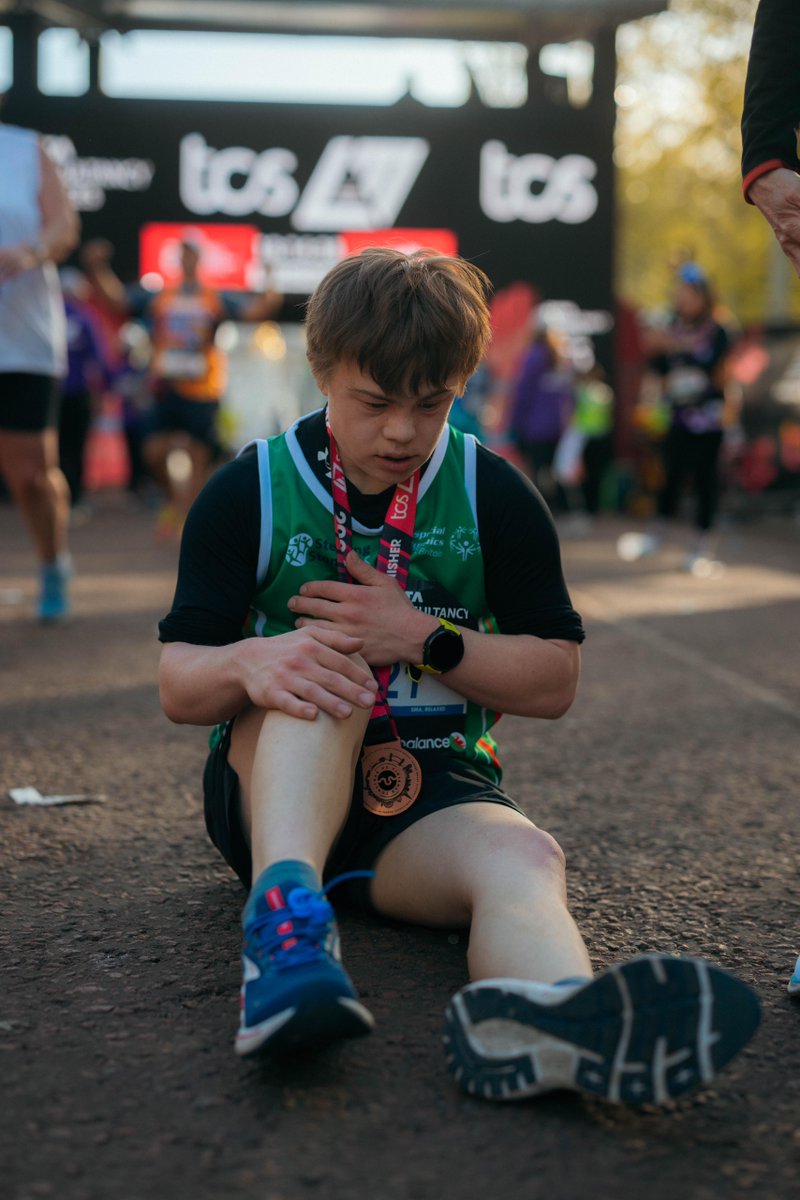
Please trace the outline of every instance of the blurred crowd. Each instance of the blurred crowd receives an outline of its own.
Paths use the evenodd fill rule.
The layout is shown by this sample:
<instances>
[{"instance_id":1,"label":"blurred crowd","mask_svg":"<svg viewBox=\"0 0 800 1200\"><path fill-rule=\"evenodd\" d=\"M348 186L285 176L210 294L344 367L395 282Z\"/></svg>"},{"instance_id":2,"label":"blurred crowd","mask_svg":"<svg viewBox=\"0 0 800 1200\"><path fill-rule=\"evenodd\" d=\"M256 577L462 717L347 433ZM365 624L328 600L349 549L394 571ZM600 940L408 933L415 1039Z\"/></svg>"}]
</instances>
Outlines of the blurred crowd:
<instances>
[{"instance_id":1,"label":"blurred crowd","mask_svg":"<svg viewBox=\"0 0 800 1200\"><path fill-rule=\"evenodd\" d=\"M41 618L57 619L68 610L69 561L66 527L90 520L94 493L108 487L154 509L156 537L178 541L188 508L215 465L238 450L243 442L230 418L232 395L222 330L226 322L271 322L274 330L283 299L269 281L259 294L223 294L203 282L202 246L189 233L175 246L176 278L157 291L117 278L112 243L98 238L78 246L78 223L52 165L47 162L35 134L0 126L1 151L29 177L30 188L0 197L8 236L0 247L0 306L20 324L0 346L0 364L8 413L0 430L0 482L19 506L38 548L42 571ZM564 537L588 536L600 510L626 512L649 523L619 540L619 553L628 560L658 551L668 522L680 517L694 528L686 550L686 568L699 575L717 570L715 532L725 491L767 478L762 445L746 446L740 423L742 387L732 367L738 338L731 316L720 309L703 268L686 254L673 269L673 288L662 313L635 316L636 397L619 395L613 350L584 336L576 341L561 307L537 302L531 285L513 285L494 298L494 343L451 412L451 422L516 463L544 496ZM255 409L264 419L253 435L270 435L270 397L251 380ZM297 393L280 419L284 425L308 406Z\"/></svg>"}]
</instances>

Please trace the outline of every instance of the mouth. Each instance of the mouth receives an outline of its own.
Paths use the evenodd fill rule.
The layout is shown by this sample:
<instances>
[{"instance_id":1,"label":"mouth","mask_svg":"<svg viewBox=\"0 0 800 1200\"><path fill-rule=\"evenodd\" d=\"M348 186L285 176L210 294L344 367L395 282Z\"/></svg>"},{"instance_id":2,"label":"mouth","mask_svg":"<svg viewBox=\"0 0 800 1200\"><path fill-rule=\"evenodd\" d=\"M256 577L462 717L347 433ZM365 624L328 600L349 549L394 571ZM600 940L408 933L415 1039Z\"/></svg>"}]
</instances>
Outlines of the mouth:
<instances>
[{"instance_id":1,"label":"mouth","mask_svg":"<svg viewBox=\"0 0 800 1200\"><path fill-rule=\"evenodd\" d=\"M416 462L416 456L412 455L397 456L393 455L378 455L378 461L389 470L411 470Z\"/></svg>"}]
</instances>

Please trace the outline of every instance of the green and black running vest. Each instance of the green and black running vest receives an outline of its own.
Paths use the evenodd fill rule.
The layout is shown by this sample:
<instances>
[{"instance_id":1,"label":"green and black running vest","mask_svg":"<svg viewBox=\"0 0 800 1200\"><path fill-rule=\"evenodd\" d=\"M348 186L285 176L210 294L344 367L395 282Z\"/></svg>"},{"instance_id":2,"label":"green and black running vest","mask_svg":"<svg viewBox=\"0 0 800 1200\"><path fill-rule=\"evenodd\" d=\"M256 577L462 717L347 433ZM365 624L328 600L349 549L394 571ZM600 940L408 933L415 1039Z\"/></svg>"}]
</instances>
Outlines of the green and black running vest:
<instances>
[{"instance_id":1,"label":"green and black running vest","mask_svg":"<svg viewBox=\"0 0 800 1200\"><path fill-rule=\"evenodd\" d=\"M261 508L261 536L256 589L243 631L243 636L273 636L294 630L295 617L287 603L306 581L337 578L332 495L312 471L299 445L295 425L282 435L257 442ZM484 584L484 562L477 529L476 490L476 439L447 426L421 479L406 596L418 609L471 629L495 633L496 625L488 610ZM499 783L501 771L490 729L500 715L466 700L448 687L443 679L425 672L417 684L410 679L403 664L392 665L388 699L404 746L432 768L437 761L467 760L493 782ZM353 547L364 560L375 566L382 529L368 529L353 519Z\"/></svg>"}]
</instances>

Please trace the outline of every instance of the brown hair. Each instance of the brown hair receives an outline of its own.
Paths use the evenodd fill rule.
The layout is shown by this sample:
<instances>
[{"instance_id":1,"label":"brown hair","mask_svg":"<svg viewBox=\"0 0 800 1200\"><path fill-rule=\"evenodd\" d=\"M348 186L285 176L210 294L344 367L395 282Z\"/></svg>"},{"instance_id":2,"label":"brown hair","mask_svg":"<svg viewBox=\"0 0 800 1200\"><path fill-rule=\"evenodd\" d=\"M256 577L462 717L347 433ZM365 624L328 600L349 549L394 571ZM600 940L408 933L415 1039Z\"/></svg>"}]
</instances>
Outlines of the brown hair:
<instances>
[{"instance_id":1,"label":"brown hair","mask_svg":"<svg viewBox=\"0 0 800 1200\"><path fill-rule=\"evenodd\" d=\"M443 256L427 249L408 254L389 248L370 248L339 263L327 273L308 302L306 326L308 360L316 377L324 383L339 362L354 362L373 379L387 395L397 394L405 386L414 395L424 386L443 387L455 378L460 390L477 367L489 341L490 327L487 297L491 285L483 272L461 258Z\"/></svg>"}]
</instances>

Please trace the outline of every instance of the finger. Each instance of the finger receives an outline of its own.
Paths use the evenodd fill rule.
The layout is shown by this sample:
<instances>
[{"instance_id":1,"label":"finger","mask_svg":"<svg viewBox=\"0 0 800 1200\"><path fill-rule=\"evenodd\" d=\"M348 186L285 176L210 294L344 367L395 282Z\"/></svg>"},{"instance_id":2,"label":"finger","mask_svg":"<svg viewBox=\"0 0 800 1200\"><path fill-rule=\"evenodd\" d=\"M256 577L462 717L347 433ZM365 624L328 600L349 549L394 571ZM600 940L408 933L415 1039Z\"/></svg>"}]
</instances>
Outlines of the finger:
<instances>
[{"instance_id":1,"label":"finger","mask_svg":"<svg viewBox=\"0 0 800 1200\"><path fill-rule=\"evenodd\" d=\"M333 619L341 605L326 599L317 598L306 595L291 597L288 603L289 610L319 619Z\"/></svg>"},{"instance_id":2,"label":"finger","mask_svg":"<svg viewBox=\"0 0 800 1200\"><path fill-rule=\"evenodd\" d=\"M336 669L321 669L315 676L313 682L324 689L328 693L347 705L370 709L374 706L375 698L375 689L367 686L359 680L353 680L341 674Z\"/></svg>"},{"instance_id":3,"label":"finger","mask_svg":"<svg viewBox=\"0 0 800 1200\"><path fill-rule=\"evenodd\" d=\"M308 632L316 641L345 656L359 652L364 644L364 640L361 636L346 634L329 623L319 624L308 624Z\"/></svg>"},{"instance_id":4,"label":"finger","mask_svg":"<svg viewBox=\"0 0 800 1200\"><path fill-rule=\"evenodd\" d=\"M315 719L319 710L316 705L289 692L282 692L271 698L270 707L278 710L296 718L311 721Z\"/></svg>"},{"instance_id":5,"label":"finger","mask_svg":"<svg viewBox=\"0 0 800 1200\"><path fill-rule=\"evenodd\" d=\"M345 565L350 575L361 583L376 586L381 585L389 578L378 571L359 556L355 551L351 550L346 557Z\"/></svg>"},{"instance_id":6,"label":"finger","mask_svg":"<svg viewBox=\"0 0 800 1200\"><path fill-rule=\"evenodd\" d=\"M312 597L337 602L343 602L353 590L354 585L333 580L314 580L302 585L297 596L291 599Z\"/></svg>"},{"instance_id":7,"label":"finger","mask_svg":"<svg viewBox=\"0 0 800 1200\"><path fill-rule=\"evenodd\" d=\"M377 690L377 683L372 672L363 668L349 657L332 650L320 653L319 662L319 667L348 681L358 691L367 691L372 698Z\"/></svg>"},{"instance_id":8,"label":"finger","mask_svg":"<svg viewBox=\"0 0 800 1200\"><path fill-rule=\"evenodd\" d=\"M311 681L306 681L302 691L302 700L334 717L341 719L349 717L353 711L354 705L335 692L328 691L322 684ZM359 707L366 707L366 705L359 705Z\"/></svg>"}]
</instances>

